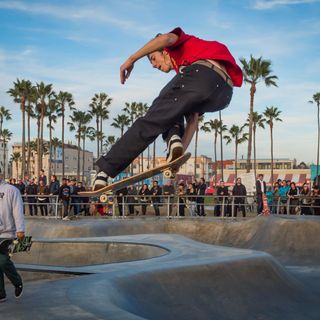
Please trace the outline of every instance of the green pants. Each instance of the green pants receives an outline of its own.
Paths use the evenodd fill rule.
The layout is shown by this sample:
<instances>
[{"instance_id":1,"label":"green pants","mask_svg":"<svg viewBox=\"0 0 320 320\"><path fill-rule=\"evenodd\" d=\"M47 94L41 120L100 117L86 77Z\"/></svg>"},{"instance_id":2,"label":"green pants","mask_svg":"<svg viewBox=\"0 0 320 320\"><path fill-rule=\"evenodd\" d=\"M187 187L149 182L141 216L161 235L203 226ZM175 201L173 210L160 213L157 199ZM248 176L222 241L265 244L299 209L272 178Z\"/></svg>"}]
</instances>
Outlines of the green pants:
<instances>
[{"instance_id":1,"label":"green pants","mask_svg":"<svg viewBox=\"0 0 320 320\"><path fill-rule=\"evenodd\" d=\"M0 297L6 296L5 288L4 283L4 273L7 277L15 287L20 285L22 284L22 280L15 267L9 256L4 254L0 253Z\"/></svg>"}]
</instances>

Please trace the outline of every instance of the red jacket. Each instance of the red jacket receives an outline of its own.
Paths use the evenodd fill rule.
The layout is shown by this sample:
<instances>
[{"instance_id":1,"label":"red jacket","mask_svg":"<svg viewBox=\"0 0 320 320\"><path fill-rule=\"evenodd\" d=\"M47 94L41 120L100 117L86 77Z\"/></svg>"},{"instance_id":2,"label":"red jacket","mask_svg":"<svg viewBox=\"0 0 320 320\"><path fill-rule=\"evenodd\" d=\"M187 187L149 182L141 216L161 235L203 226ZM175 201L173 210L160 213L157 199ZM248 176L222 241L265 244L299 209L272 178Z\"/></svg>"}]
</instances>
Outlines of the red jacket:
<instances>
[{"instance_id":1,"label":"red jacket","mask_svg":"<svg viewBox=\"0 0 320 320\"><path fill-rule=\"evenodd\" d=\"M175 34L180 38L172 46L165 48L172 60L176 73L181 65L189 65L198 60L205 59L209 59L216 60L223 65L231 78L233 82L234 86L241 87L243 80L243 76L241 68L237 65L235 60L225 45L216 41L209 41L200 39L194 36L185 34L183 30L179 27L169 32Z\"/></svg>"}]
</instances>

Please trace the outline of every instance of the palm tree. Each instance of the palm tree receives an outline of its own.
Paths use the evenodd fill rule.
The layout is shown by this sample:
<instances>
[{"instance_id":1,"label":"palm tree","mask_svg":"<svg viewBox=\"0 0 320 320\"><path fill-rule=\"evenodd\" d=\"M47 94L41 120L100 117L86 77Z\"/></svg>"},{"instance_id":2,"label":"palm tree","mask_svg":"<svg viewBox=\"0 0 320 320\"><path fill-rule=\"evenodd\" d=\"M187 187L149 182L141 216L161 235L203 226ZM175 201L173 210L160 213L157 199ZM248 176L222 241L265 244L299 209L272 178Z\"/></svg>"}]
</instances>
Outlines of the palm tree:
<instances>
[{"instance_id":1,"label":"palm tree","mask_svg":"<svg viewBox=\"0 0 320 320\"><path fill-rule=\"evenodd\" d=\"M257 177L256 168L256 131L257 127L263 128L264 130L264 124L266 121L266 119L264 119L263 114L259 114L258 112L253 112L252 118L253 124L253 128L252 126L253 132L253 141L254 159L254 176ZM250 115L248 115L247 124L248 125L249 125L250 119Z\"/></svg>"},{"instance_id":2,"label":"palm tree","mask_svg":"<svg viewBox=\"0 0 320 320\"><path fill-rule=\"evenodd\" d=\"M85 156L86 138L87 138L91 141L93 141L95 138L95 131L93 127L89 126L86 125L91 121L92 117L90 113L85 113L82 120L81 134L82 144L82 181L84 181L85 163Z\"/></svg>"},{"instance_id":3,"label":"palm tree","mask_svg":"<svg viewBox=\"0 0 320 320\"><path fill-rule=\"evenodd\" d=\"M128 127L130 124L130 120L128 116L124 114L121 115L117 115L117 117L113 119L113 123L110 125L118 129L120 129L121 133L121 137L123 136L125 127Z\"/></svg>"},{"instance_id":4,"label":"palm tree","mask_svg":"<svg viewBox=\"0 0 320 320\"><path fill-rule=\"evenodd\" d=\"M320 115L319 117L320 110L319 112L320 106L320 92L317 92L317 93L313 95L313 100L314 101L310 100L309 103L316 103L317 109L317 156L316 179L316 185L320 186L319 185L319 157L320 139Z\"/></svg>"},{"instance_id":5,"label":"palm tree","mask_svg":"<svg viewBox=\"0 0 320 320\"><path fill-rule=\"evenodd\" d=\"M89 111L92 117L95 117L96 122L96 126L97 154L97 158L99 158L100 152L102 148L102 141L103 141L102 137L103 129L102 131L103 120L109 119L109 111L108 109L111 104L112 100L111 96L110 98L106 93L98 93L100 94L95 94L90 105L89 105L91 109ZM101 135L98 134L101 133Z\"/></svg>"},{"instance_id":6,"label":"palm tree","mask_svg":"<svg viewBox=\"0 0 320 320\"><path fill-rule=\"evenodd\" d=\"M106 149L106 152L108 152L113 145L114 145L116 141L115 136L107 136L103 145Z\"/></svg>"},{"instance_id":7,"label":"palm tree","mask_svg":"<svg viewBox=\"0 0 320 320\"><path fill-rule=\"evenodd\" d=\"M58 106L55 99L50 99L48 103L48 106L46 115L48 118L48 123L47 127L49 128L49 166L48 173L49 179L51 176L52 156L52 132L54 129L53 123L54 125L57 121L57 117L56 113L58 109Z\"/></svg>"},{"instance_id":8,"label":"palm tree","mask_svg":"<svg viewBox=\"0 0 320 320\"><path fill-rule=\"evenodd\" d=\"M28 82L27 85L28 90L28 94L26 98L27 100L26 104L27 122L27 156L26 171L29 177L30 173L30 169L31 149L30 147L31 143L31 118L35 117L33 108L33 104L35 107L37 100L37 90L35 86L33 86L31 82Z\"/></svg>"},{"instance_id":9,"label":"palm tree","mask_svg":"<svg viewBox=\"0 0 320 320\"><path fill-rule=\"evenodd\" d=\"M57 103L59 107L57 111L57 115L62 118L62 136L61 140L62 146L62 176L63 178L65 174L64 165L65 155L64 157L65 151L65 145L64 141L65 137L64 133L65 131L65 118L66 106L68 106L70 110L70 111L75 110L73 106L74 104L73 97L71 93L67 92L59 91L55 98Z\"/></svg>"},{"instance_id":10,"label":"palm tree","mask_svg":"<svg viewBox=\"0 0 320 320\"><path fill-rule=\"evenodd\" d=\"M199 124L201 124L204 120L204 119L203 115L198 118L198 123L197 128L195 134L195 142L194 163L194 176L196 179L196 173L197 157L198 142L199 128ZM205 130L205 126L204 126L202 127L201 127L204 132Z\"/></svg>"},{"instance_id":11,"label":"palm tree","mask_svg":"<svg viewBox=\"0 0 320 320\"><path fill-rule=\"evenodd\" d=\"M54 137L51 141L51 145L53 149L54 159L54 174L56 174L56 170L57 156L57 148L61 146L61 140L58 139L60 138Z\"/></svg>"},{"instance_id":12,"label":"palm tree","mask_svg":"<svg viewBox=\"0 0 320 320\"><path fill-rule=\"evenodd\" d=\"M224 181L223 161L223 132L227 131L228 130L226 125L224 125L221 116L221 109L219 112L219 120L221 124L221 127L219 128L220 144L220 152L221 170L221 179Z\"/></svg>"},{"instance_id":13,"label":"palm tree","mask_svg":"<svg viewBox=\"0 0 320 320\"><path fill-rule=\"evenodd\" d=\"M250 84L250 101L249 124L248 150L247 157L247 172L250 172L251 168L251 159L252 143L253 121L254 102L254 98L256 91L257 84L262 81L267 87L272 86L277 86L277 83L275 81L279 77L271 75L271 61L262 59L262 57L255 59L251 54L249 62L244 58L239 58L243 66L244 82Z\"/></svg>"},{"instance_id":14,"label":"palm tree","mask_svg":"<svg viewBox=\"0 0 320 320\"><path fill-rule=\"evenodd\" d=\"M26 164L25 149L26 142L25 144L25 120L26 104L26 100L30 92L31 91L29 91L32 86L31 82L28 80L21 80L21 82L18 78L13 84L13 88L9 89L7 92L11 96L12 96L15 103L19 103L22 115L22 168L21 173L23 177L25 173Z\"/></svg>"},{"instance_id":15,"label":"palm tree","mask_svg":"<svg viewBox=\"0 0 320 320\"><path fill-rule=\"evenodd\" d=\"M87 113L83 111L74 111L72 115L70 116L71 122L68 122L69 127L70 131L76 131L76 137L78 141L77 148L78 153L77 158L77 179L79 182L80 176L80 143L84 126L91 121L92 117L91 114Z\"/></svg>"},{"instance_id":16,"label":"palm tree","mask_svg":"<svg viewBox=\"0 0 320 320\"><path fill-rule=\"evenodd\" d=\"M232 126L229 130L229 132L230 136L226 136L224 137L226 140L228 145L232 140L234 140L235 146L235 180L237 177L237 168L238 150L238 146L244 142L248 140L248 133L244 133L243 131L244 129L247 125L246 124L240 127L236 125L232 125Z\"/></svg>"},{"instance_id":17,"label":"palm tree","mask_svg":"<svg viewBox=\"0 0 320 320\"><path fill-rule=\"evenodd\" d=\"M16 168L16 179L19 179L19 172L17 171L19 171L18 167L19 169L19 163L21 160L21 156L20 152L14 152L11 156L10 162L15 162Z\"/></svg>"},{"instance_id":18,"label":"palm tree","mask_svg":"<svg viewBox=\"0 0 320 320\"><path fill-rule=\"evenodd\" d=\"M9 140L10 142L10 140L12 136L12 132L11 132L7 129L2 129L1 134L3 141L4 148L2 149L4 150L3 157L3 166L4 170L3 174L4 176L4 180L6 177L6 145Z\"/></svg>"},{"instance_id":19,"label":"palm tree","mask_svg":"<svg viewBox=\"0 0 320 320\"><path fill-rule=\"evenodd\" d=\"M264 115L266 119L266 123L269 125L270 129L271 150L271 185L273 185L273 130L274 122L278 121L282 121L283 120L279 118L281 111L276 107L271 106L266 108L263 114Z\"/></svg>"},{"instance_id":20,"label":"palm tree","mask_svg":"<svg viewBox=\"0 0 320 320\"><path fill-rule=\"evenodd\" d=\"M2 131L2 129L4 120L6 120L7 121L12 119L11 116L10 110L5 108L4 106L0 106L0 134ZM1 139L1 134L0 135L0 141Z\"/></svg>"},{"instance_id":21,"label":"palm tree","mask_svg":"<svg viewBox=\"0 0 320 320\"><path fill-rule=\"evenodd\" d=\"M220 120L216 119L208 121L204 124L208 129L207 133L208 132L213 132L214 140L214 152L215 166L214 170L215 172L215 176L217 176L217 138L219 133L223 127L222 123ZM218 179L215 179L215 189L216 187L216 180Z\"/></svg>"},{"instance_id":22,"label":"palm tree","mask_svg":"<svg viewBox=\"0 0 320 320\"><path fill-rule=\"evenodd\" d=\"M52 89L52 84L47 85L42 82L39 83L36 83L37 92L39 99L39 105L40 127L40 134L38 142L38 176L40 173L40 171L42 167L42 163L44 151L43 149L44 123L44 119L47 113L48 104L45 99L50 99L50 97L54 95L54 91Z\"/></svg>"}]
</instances>

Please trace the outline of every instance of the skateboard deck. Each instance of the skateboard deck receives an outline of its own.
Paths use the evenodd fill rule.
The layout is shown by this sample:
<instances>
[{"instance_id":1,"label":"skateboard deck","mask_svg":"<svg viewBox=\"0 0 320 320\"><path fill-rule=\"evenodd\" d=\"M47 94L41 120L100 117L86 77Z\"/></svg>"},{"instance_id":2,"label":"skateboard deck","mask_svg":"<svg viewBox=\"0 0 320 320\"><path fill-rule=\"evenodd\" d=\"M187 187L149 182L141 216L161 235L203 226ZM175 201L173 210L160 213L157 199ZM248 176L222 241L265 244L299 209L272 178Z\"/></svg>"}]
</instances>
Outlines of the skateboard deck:
<instances>
[{"instance_id":1,"label":"skateboard deck","mask_svg":"<svg viewBox=\"0 0 320 320\"><path fill-rule=\"evenodd\" d=\"M149 178L161 173L164 173L165 177L170 178L174 175L185 162L190 158L191 154L190 153L186 153L181 156L175 160L169 163L166 163L157 167L150 169L139 174L137 174L131 177L126 178L120 181L116 182L96 191L80 192L79 193L80 196L89 197L96 196L107 193L112 193L126 187L130 185Z\"/></svg>"},{"instance_id":2,"label":"skateboard deck","mask_svg":"<svg viewBox=\"0 0 320 320\"><path fill-rule=\"evenodd\" d=\"M32 243L32 236L25 236L23 240L13 239L5 239L1 241L0 242L0 252L4 254L9 254L9 256L11 256L15 253L28 251L31 249Z\"/></svg>"}]
</instances>

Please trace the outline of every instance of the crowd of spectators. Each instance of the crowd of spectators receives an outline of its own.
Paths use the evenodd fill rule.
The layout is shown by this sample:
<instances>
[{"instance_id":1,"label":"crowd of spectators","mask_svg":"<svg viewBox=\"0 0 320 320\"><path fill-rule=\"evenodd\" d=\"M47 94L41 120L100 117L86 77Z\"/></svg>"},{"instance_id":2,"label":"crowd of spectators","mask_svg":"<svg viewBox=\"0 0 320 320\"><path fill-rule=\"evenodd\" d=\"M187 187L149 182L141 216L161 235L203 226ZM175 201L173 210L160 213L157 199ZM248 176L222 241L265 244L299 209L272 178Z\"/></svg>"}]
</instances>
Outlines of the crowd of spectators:
<instances>
[{"instance_id":1,"label":"crowd of spectators","mask_svg":"<svg viewBox=\"0 0 320 320\"><path fill-rule=\"evenodd\" d=\"M78 193L86 190L82 182L75 179L63 178L60 184L55 175L51 176L49 182L43 170L38 178L26 178L22 180L10 179L10 183L18 188L23 197L25 204L25 210L31 216L37 216L60 215L64 220L80 215L113 215L116 203L119 216L130 215L138 215L145 216L148 210L156 216L160 216L161 207L165 208L166 215L189 216L206 216L205 198L207 186L204 178L186 183L182 181L176 184L169 180L163 185L159 185L158 181L153 181L151 186L146 184L124 188L118 191L103 203L97 198L90 198L80 197ZM263 197L265 194L270 212L274 214L289 214L320 215L320 189L314 184L312 188L305 182L301 188L292 181L278 179L273 186L267 186L263 179L263 175L260 174L256 182L255 200L257 213L261 215L264 211ZM239 213L245 218L250 204L247 195L246 186L242 183L241 178L237 178L233 187L227 187L221 180L215 191L213 203L214 207L214 216L230 216L237 217Z\"/></svg>"}]
</instances>

